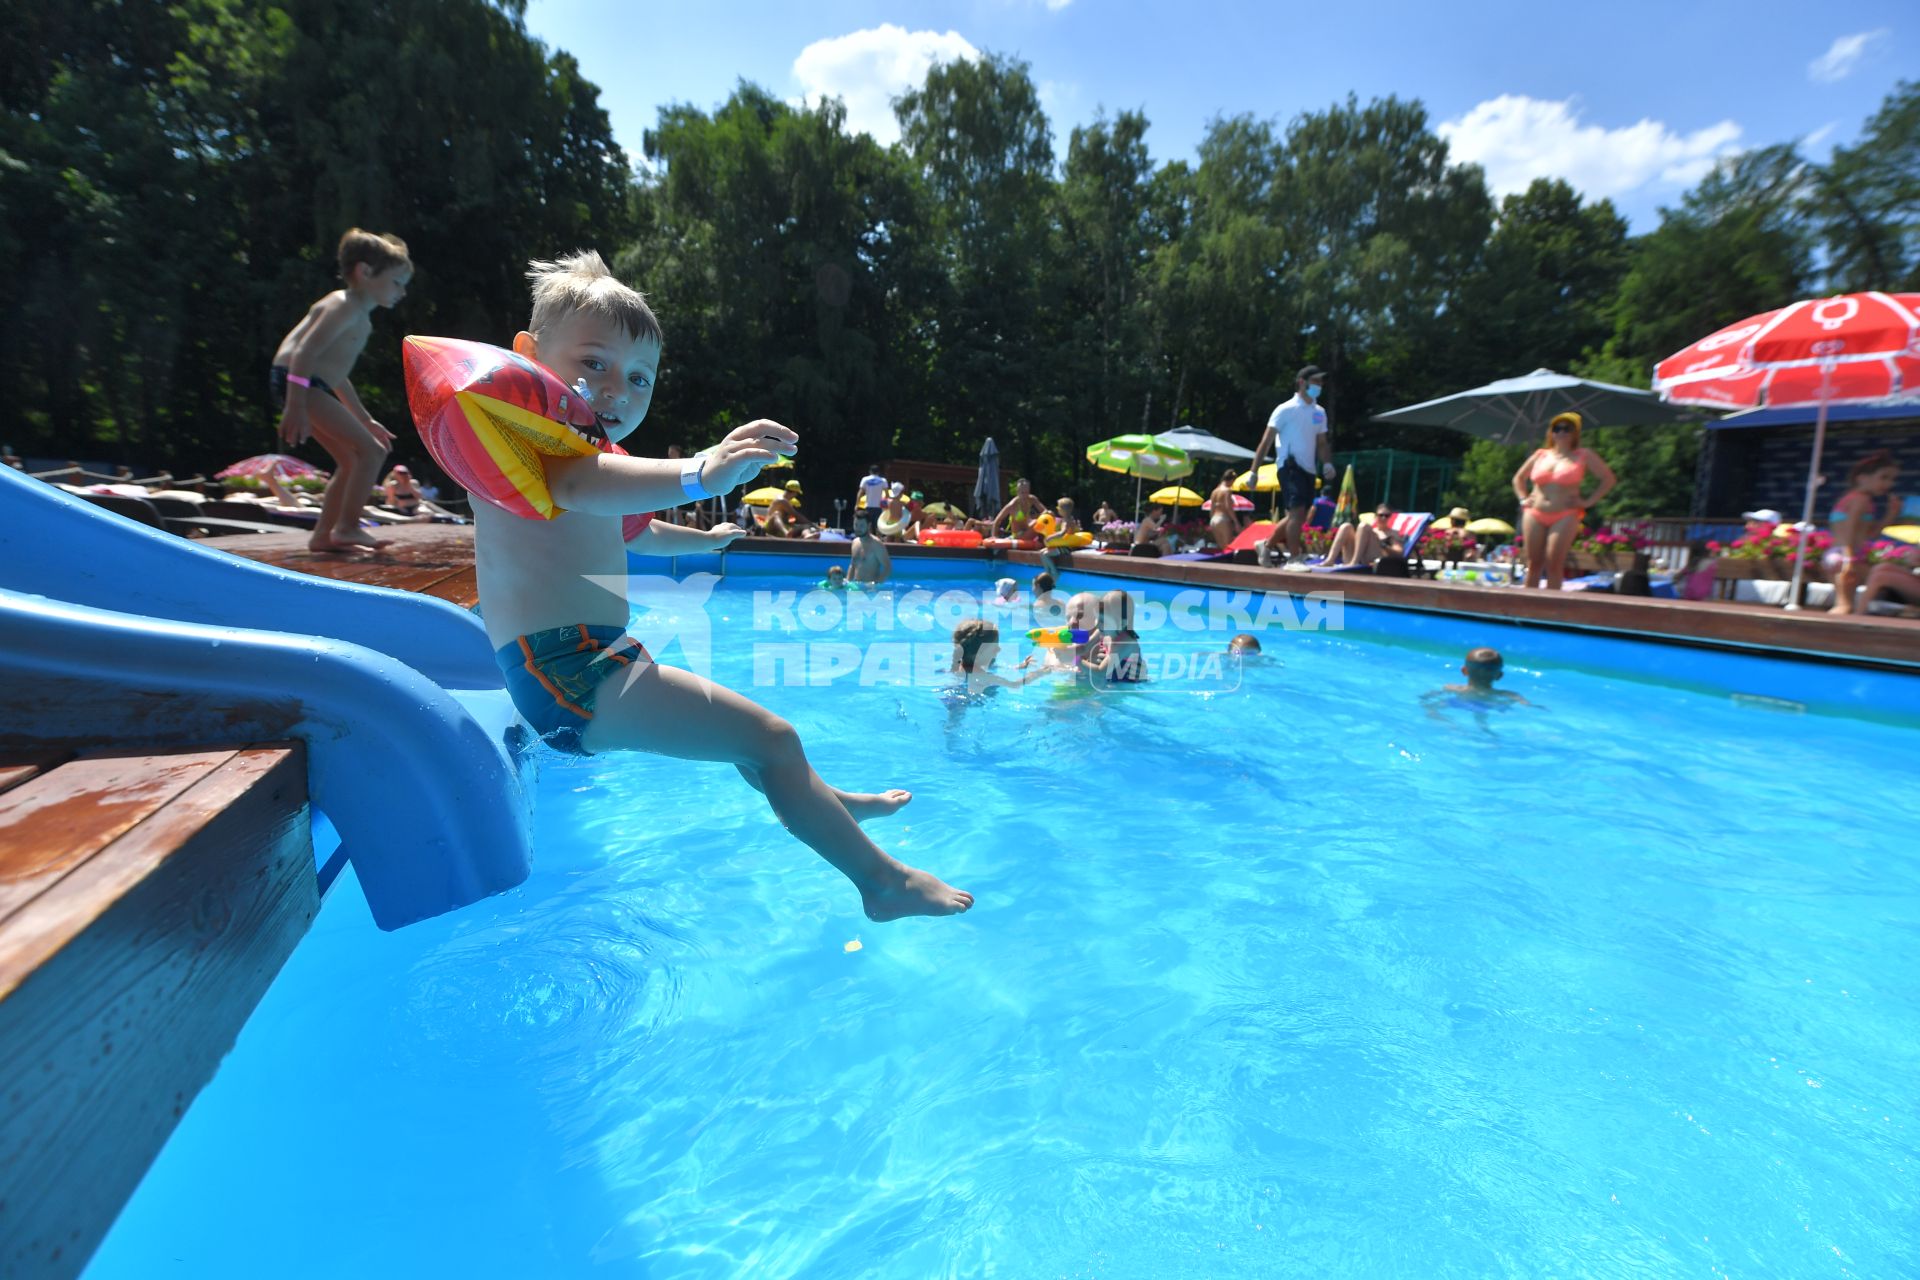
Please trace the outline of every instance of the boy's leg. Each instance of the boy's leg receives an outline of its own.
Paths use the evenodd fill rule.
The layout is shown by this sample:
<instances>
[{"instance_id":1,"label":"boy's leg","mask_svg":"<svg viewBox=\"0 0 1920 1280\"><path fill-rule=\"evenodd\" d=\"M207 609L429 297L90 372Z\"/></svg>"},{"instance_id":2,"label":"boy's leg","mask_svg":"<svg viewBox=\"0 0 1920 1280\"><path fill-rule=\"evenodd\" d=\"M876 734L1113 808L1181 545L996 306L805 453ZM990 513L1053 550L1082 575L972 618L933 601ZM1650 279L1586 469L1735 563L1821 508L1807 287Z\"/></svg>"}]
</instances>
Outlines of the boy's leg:
<instances>
[{"instance_id":1,"label":"boy's leg","mask_svg":"<svg viewBox=\"0 0 1920 1280\"><path fill-rule=\"evenodd\" d=\"M648 664L636 673L617 672L599 686L593 718L583 736L583 745L591 752L630 748L685 759L720 761L735 765L766 797L775 814L788 829L855 884L870 919L889 920L908 915L943 915L966 911L973 897L890 857L868 838L840 796L813 771L792 725L737 693L677 668Z\"/></svg>"},{"instance_id":2,"label":"boy's leg","mask_svg":"<svg viewBox=\"0 0 1920 1280\"><path fill-rule=\"evenodd\" d=\"M308 396L313 435L336 461L336 470L324 493L319 520L310 546L317 550L381 546L386 544L359 529L359 519L388 451L330 394L315 392Z\"/></svg>"}]
</instances>

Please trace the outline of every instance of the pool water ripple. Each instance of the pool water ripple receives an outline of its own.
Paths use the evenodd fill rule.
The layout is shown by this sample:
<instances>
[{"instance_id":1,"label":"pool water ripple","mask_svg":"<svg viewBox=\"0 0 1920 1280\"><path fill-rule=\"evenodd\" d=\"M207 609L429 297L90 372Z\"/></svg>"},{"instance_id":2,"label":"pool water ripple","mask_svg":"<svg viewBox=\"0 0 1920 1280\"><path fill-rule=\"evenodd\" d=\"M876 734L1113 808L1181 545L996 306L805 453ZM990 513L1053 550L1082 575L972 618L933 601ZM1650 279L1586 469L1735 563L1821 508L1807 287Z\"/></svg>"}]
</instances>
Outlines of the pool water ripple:
<instances>
[{"instance_id":1,"label":"pool water ripple","mask_svg":"<svg viewBox=\"0 0 1920 1280\"><path fill-rule=\"evenodd\" d=\"M914 803L870 829L883 846L976 892L980 907L962 920L870 925L846 884L785 835L729 769L638 758L542 760L535 877L513 893L389 936L373 930L350 882L336 895L93 1264L94 1276L143 1275L147 1258L180 1258L195 1276L389 1274L701 1277L1056 1277L1916 1275L1914 1081L1920 1078L1920 860L1897 808L1838 802L1920 746L1920 729L1815 716L1784 717L1697 691L1665 690L1531 661L1513 632L1508 672L1537 708L1425 711L1418 695L1455 677L1458 655L1307 633L1279 636L1239 689L1206 697L1062 698L1037 687L952 714L928 690L776 687L755 692L799 727L823 776L853 789L910 786ZM716 678L750 683L745 631L721 632ZM750 612L732 581L714 599L740 629ZM287 1172L283 1178L234 1181L236 1162ZM312 1233L316 1214L356 1229Z\"/></svg>"}]
</instances>

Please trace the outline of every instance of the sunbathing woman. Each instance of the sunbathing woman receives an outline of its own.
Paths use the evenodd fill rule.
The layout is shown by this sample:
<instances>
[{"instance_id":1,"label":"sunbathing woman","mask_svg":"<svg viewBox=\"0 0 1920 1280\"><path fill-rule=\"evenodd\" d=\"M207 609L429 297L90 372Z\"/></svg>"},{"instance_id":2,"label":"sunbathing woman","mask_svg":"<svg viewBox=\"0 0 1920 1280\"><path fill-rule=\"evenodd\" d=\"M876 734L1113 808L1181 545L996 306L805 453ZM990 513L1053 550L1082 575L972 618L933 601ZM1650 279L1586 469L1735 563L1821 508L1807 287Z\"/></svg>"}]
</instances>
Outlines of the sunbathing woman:
<instances>
[{"instance_id":1,"label":"sunbathing woman","mask_svg":"<svg viewBox=\"0 0 1920 1280\"><path fill-rule=\"evenodd\" d=\"M1360 566L1372 567L1383 554L1404 552L1404 542L1389 525L1396 514L1386 503L1377 506L1372 525L1342 525L1336 532L1321 567L1326 568Z\"/></svg>"},{"instance_id":2,"label":"sunbathing woman","mask_svg":"<svg viewBox=\"0 0 1920 1280\"><path fill-rule=\"evenodd\" d=\"M1566 556L1581 525L1582 512L1598 503L1619 481L1600 455L1581 445L1582 418L1577 412L1558 413L1550 422L1547 440L1516 471L1511 481L1522 508L1527 568L1525 585L1530 588L1540 585L1544 573L1547 589L1558 590L1563 584ZM1581 491L1589 469L1600 478L1599 488L1583 498Z\"/></svg>"}]
</instances>

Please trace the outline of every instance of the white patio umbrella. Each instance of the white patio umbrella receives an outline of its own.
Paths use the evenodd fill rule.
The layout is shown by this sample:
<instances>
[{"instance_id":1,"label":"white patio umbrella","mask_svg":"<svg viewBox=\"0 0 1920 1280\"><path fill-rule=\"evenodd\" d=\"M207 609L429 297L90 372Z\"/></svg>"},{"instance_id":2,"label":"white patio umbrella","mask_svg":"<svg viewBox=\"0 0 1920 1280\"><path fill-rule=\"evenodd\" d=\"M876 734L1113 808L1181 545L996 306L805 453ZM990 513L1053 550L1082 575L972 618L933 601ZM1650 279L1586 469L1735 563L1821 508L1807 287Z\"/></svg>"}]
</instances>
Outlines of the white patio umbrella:
<instances>
[{"instance_id":1,"label":"white patio umbrella","mask_svg":"<svg viewBox=\"0 0 1920 1280\"><path fill-rule=\"evenodd\" d=\"M1186 425L1154 437L1159 443L1176 448L1190 455L1215 458L1251 464L1254 457L1253 451L1233 443L1192 425Z\"/></svg>"},{"instance_id":2,"label":"white patio umbrella","mask_svg":"<svg viewBox=\"0 0 1920 1280\"><path fill-rule=\"evenodd\" d=\"M1373 416L1372 421L1445 427L1503 444L1531 441L1543 436L1547 422L1559 412L1578 411L1588 426L1640 425L1698 420L1701 413L1665 403L1650 391L1574 377L1542 368L1520 377L1497 380L1486 385Z\"/></svg>"}]
</instances>

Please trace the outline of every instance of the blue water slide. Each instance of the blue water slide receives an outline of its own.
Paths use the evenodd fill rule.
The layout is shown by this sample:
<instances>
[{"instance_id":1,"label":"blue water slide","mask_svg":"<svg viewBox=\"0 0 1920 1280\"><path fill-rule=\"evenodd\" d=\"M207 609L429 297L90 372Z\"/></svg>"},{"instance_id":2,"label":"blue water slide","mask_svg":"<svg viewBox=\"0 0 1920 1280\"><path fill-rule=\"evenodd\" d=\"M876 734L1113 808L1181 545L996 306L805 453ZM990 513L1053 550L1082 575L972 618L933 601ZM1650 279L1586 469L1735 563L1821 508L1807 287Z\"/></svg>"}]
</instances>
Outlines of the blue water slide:
<instances>
[{"instance_id":1,"label":"blue water slide","mask_svg":"<svg viewBox=\"0 0 1920 1280\"><path fill-rule=\"evenodd\" d=\"M0 466L0 587L88 606L186 622L287 632L339 640L388 654L448 689L498 689L502 682L481 622L472 613L431 597L327 580L255 563L112 514L48 484Z\"/></svg>"},{"instance_id":2,"label":"blue water slide","mask_svg":"<svg viewBox=\"0 0 1920 1280\"><path fill-rule=\"evenodd\" d=\"M0 589L0 742L25 747L111 743L128 747L302 740L307 746L310 799L335 825L379 927L388 930L468 904L521 883L530 870L527 808L518 773L503 744L483 729L450 693L396 657L338 639L130 614ZM149 598L151 583L129 593Z\"/></svg>"}]
</instances>

